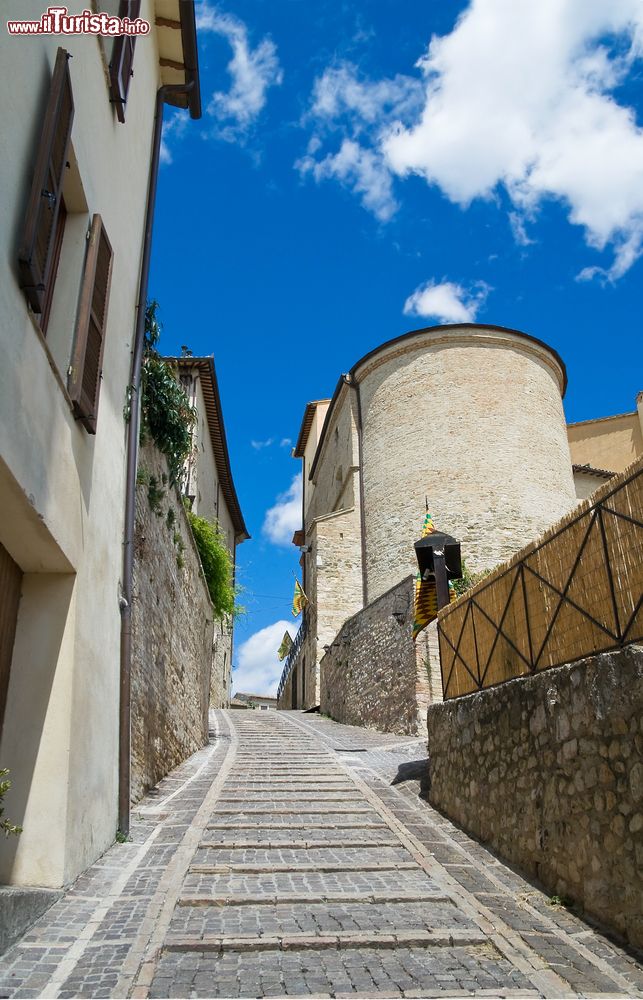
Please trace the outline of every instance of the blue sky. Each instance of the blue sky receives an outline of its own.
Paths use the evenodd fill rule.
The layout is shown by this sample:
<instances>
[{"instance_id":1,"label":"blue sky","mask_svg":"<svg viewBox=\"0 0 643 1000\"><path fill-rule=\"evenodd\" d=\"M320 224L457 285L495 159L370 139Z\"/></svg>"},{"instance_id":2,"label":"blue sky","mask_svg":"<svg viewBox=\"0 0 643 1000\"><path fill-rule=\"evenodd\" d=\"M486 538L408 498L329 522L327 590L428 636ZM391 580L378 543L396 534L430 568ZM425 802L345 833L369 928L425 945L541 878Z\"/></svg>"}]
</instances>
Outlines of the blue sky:
<instances>
[{"instance_id":1,"label":"blue sky","mask_svg":"<svg viewBox=\"0 0 643 1000\"><path fill-rule=\"evenodd\" d=\"M438 322L472 320L518 328L552 344L567 363L569 383L565 406L569 422L631 410L643 382L641 371L641 279L643 275L643 3L639 0L547 0L521 5L512 0L362 0L359 4L330 0L231 0L223 6L197 0L203 120L192 123L184 113L167 112L150 292L160 303L167 354L187 343L196 355L214 353L236 486L252 539L237 550L246 615L238 622L236 636L237 690L266 689L279 672L274 653L287 620L299 552L287 542L298 519L293 480L301 464L290 457L306 401L331 395L339 375L372 347L403 332Z\"/></svg>"}]
</instances>

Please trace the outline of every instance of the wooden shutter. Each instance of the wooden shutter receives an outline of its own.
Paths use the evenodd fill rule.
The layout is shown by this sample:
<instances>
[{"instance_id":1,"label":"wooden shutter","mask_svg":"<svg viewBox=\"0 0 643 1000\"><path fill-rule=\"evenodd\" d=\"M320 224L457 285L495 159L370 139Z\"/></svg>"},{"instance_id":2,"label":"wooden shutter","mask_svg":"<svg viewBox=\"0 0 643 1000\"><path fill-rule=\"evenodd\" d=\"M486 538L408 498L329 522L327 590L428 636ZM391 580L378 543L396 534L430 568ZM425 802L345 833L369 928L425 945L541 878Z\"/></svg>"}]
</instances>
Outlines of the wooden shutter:
<instances>
[{"instance_id":1,"label":"wooden shutter","mask_svg":"<svg viewBox=\"0 0 643 1000\"><path fill-rule=\"evenodd\" d=\"M24 227L18 255L20 283L33 310L38 313L42 312L47 284L50 279L54 238L62 194L62 189L74 114L74 107L68 63L69 54L60 47L57 54L28 204Z\"/></svg>"},{"instance_id":2,"label":"wooden shutter","mask_svg":"<svg viewBox=\"0 0 643 1000\"><path fill-rule=\"evenodd\" d=\"M132 69L136 36L122 35L115 38L109 70L110 74L110 88L111 100L115 106L118 119L123 124L125 120L125 108L131 78L133 74ZM121 0L119 14L121 18L127 17L131 20L136 20L140 14L141 0Z\"/></svg>"},{"instance_id":3,"label":"wooden shutter","mask_svg":"<svg viewBox=\"0 0 643 1000\"><path fill-rule=\"evenodd\" d=\"M75 335L74 349L68 379L68 389L74 405L74 411L89 433L96 434L96 429L108 304L112 266L113 252L100 215L95 215L92 221L82 283Z\"/></svg>"}]
</instances>

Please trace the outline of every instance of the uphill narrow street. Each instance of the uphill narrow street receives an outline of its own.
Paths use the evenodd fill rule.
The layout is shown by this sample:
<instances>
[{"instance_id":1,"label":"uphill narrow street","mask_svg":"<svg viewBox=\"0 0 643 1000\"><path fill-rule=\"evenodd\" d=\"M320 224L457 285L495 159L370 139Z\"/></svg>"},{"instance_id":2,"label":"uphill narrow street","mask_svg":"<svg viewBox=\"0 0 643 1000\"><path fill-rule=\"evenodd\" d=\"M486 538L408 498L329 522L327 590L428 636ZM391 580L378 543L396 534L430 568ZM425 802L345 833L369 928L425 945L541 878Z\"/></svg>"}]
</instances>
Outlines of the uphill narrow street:
<instances>
[{"instance_id":1,"label":"uphill narrow street","mask_svg":"<svg viewBox=\"0 0 643 1000\"><path fill-rule=\"evenodd\" d=\"M510 870L417 797L426 753L424 741L341 726L314 715L254 711L215 712L211 745L188 760L136 808L130 843L116 844L88 870L2 959L0 996L61 997L464 996L643 996L643 969L627 954Z\"/></svg>"}]
</instances>

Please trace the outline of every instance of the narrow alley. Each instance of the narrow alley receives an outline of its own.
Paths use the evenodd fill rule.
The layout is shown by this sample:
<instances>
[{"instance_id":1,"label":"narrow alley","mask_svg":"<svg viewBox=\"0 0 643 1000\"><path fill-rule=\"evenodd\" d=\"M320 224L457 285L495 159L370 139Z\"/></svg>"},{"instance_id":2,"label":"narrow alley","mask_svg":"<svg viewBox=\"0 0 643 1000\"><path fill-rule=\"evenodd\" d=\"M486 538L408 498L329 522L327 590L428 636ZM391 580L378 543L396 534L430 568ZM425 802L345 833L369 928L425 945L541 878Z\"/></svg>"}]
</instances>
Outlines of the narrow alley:
<instances>
[{"instance_id":1,"label":"narrow alley","mask_svg":"<svg viewBox=\"0 0 643 1000\"><path fill-rule=\"evenodd\" d=\"M427 749L424 741L339 725L319 716L297 712L219 711L212 714L211 744L170 775L135 809L131 841L114 846L68 890L2 959L1 997L64 997L463 996L643 996L643 969L622 950L513 872L418 798Z\"/></svg>"}]
</instances>

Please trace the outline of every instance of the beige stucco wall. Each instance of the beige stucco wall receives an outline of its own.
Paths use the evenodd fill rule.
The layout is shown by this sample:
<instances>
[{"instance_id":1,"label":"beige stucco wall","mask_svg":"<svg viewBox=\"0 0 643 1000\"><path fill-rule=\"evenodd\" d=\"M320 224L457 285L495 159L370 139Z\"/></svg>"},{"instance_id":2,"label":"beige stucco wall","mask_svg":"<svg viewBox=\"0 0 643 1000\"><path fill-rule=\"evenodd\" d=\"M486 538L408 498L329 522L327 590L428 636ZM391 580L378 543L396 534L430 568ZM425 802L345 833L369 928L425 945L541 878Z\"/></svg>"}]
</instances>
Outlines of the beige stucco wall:
<instances>
[{"instance_id":1,"label":"beige stucco wall","mask_svg":"<svg viewBox=\"0 0 643 1000\"><path fill-rule=\"evenodd\" d=\"M12 38L0 32L0 57L5 78L14 82L0 91L0 119L4 136L11 136L0 162L0 351L5 360L0 369L0 504L6 512L0 522L0 540L25 572L0 756L13 777L7 812L25 828L20 837L0 842L0 878L3 882L57 886L69 881L100 854L114 838L117 820L117 771L119 676L119 588L124 496L125 427L123 417L138 278L158 66L154 33L138 42L125 126L117 123L110 104L99 42L94 37L67 36L63 44L73 54L70 70L75 103L69 194L69 216L47 342L42 338L17 282L16 253L59 38ZM92 438L74 418L64 387L71 349L87 224L94 213L100 213L115 252L97 432ZM20 15L38 18L44 7L38 0L22 0ZM141 15L153 17L149 0L144 0Z\"/></svg>"},{"instance_id":2,"label":"beige stucco wall","mask_svg":"<svg viewBox=\"0 0 643 1000\"><path fill-rule=\"evenodd\" d=\"M570 424L567 429L569 444L573 463L579 465L589 465L594 468L620 473L643 453L643 405L639 397L637 411L610 417Z\"/></svg>"},{"instance_id":3,"label":"beige stucco wall","mask_svg":"<svg viewBox=\"0 0 643 1000\"><path fill-rule=\"evenodd\" d=\"M498 330L454 327L448 330L425 331L383 349L358 367L355 374L362 400L364 508L368 603L416 569L413 544L420 535L426 496L437 528L458 537L470 570L495 566L538 535L576 503L561 396L562 372L553 354L529 339Z\"/></svg>"},{"instance_id":4,"label":"beige stucco wall","mask_svg":"<svg viewBox=\"0 0 643 1000\"><path fill-rule=\"evenodd\" d=\"M594 475L589 472L574 470L573 476L576 496L579 501L587 498L593 494L596 490L605 485L606 481L605 477Z\"/></svg>"}]
</instances>

